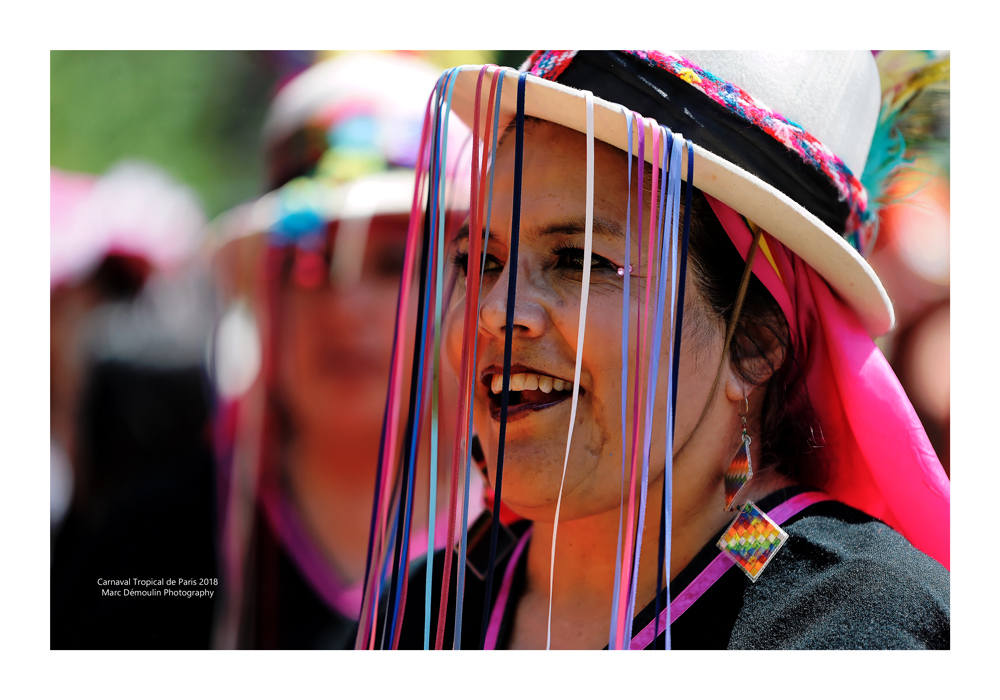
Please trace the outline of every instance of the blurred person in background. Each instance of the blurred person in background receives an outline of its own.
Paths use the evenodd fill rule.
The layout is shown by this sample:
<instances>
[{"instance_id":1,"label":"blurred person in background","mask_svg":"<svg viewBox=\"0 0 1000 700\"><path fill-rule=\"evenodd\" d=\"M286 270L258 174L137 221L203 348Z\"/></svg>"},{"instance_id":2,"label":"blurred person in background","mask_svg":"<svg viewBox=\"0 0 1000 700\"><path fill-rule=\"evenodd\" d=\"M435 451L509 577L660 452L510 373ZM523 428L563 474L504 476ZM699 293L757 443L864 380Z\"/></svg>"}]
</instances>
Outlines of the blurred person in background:
<instances>
[{"instance_id":1,"label":"blurred person in background","mask_svg":"<svg viewBox=\"0 0 1000 700\"><path fill-rule=\"evenodd\" d=\"M873 268L881 277L897 311L897 329L879 342L910 399L946 472L950 473L950 60L947 51L877 51L876 60L898 132L893 136L906 146L899 154L904 164L890 182L880 216L880 233L870 260Z\"/></svg>"},{"instance_id":2,"label":"blurred person in background","mask_svg":"<svg viewBox=\"0 0 1000 700\"><path fill-rule=\"evenodd\" d=\"M150 164L134 161L121 163L101 177L51 170L50 366L51 370L51 644L53 648L206 647L210 638L211 600L103 598L99 578L214 577L212 465L208 425L209 395L202 367L205 343L211 327L206 271L192 264L204 234L205 217L193 192Z\"/></svg>"},{"instance_id":3,"label":"blurred person in background","mask_svg":"<svg viewBox=\"0 0 1000 700\"><path fill-rule=\"evenodd\" d=\"M439 72L413 56L382 54L351 54L317 63L288 82L276 95L262 127L271 193L220 218L217 228L223 242L214 259L222 313L214 341L213 369L219 400L216 437L223 523L221 551L225 561L225 596L214 643L224 648L350 648L360 608L399 291L420 138L427 101ZM425 463L415 489L413 559L425 553L429 491ZM435 547L447 543L447 507L437 506ZM464 143L459 124L448 144L448 159L458 162ZM452 202L456 226L468 203ZM444 402L456 379L442 376ZM447 479L442 479L437 503L447 502ZM445 464L450 437L440 440Z\"/></svg>"}]
</instances>

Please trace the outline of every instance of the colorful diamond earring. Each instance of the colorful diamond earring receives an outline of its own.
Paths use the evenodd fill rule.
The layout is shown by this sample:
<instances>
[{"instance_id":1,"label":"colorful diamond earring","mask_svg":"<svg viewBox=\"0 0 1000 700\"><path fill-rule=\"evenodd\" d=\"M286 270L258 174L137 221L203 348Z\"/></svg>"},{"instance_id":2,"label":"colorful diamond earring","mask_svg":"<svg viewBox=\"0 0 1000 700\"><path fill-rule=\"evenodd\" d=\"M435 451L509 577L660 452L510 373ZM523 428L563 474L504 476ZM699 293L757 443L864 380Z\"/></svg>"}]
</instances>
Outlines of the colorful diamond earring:
<instances>
[{"instance_id":1,"label":"colorful diamond earring","mask_svg":"<svg viewBox=\"0 0 1000 700\"><path fill-rule=\"evenodd\" d=\"M748 397L744 396L745 408L741 414L742 426L741 445L726 471L724 476L725 496L725 510L732 511L737 498L749 482L753 475L750 447L752 440L747 431L747 415L749 411Z\"/></svg>"},{"instance_id":2,"label":"colorful diamond earring","mask_svg":"<svg viewBox=\"0 0 1000 700\"><path fill-rule=\"evenodd\" d=\"M756 581L765 567L789 537L782 529L752 502L748 501L741 506L735 518L717 543L718 548L730 558L752 581ZM726 510L733 510L733 504L753 475L750 451L751 438L747 433L747 415L749 411L749 402L745 395L744 412L740 414L742 421L741 446L730 464L724 477L725 488Z\"/></svg>"}]
</instances>

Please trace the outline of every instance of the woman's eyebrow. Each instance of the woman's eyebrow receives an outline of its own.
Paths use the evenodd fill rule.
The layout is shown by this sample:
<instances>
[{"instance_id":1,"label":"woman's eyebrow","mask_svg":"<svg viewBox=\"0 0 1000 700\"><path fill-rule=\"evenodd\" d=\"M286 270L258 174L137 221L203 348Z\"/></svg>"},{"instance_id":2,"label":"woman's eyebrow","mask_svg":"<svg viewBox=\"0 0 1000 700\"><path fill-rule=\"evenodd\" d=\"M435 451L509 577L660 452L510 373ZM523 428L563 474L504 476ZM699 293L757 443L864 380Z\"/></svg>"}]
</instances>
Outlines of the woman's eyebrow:
<instances>
[{"instance_id":1,"label":"woman's eyebrow","mask_svg":"<svg viewBox=\"0 0 1000 700\"><path fill-rule=\"evenodd\" d=\"M469 223L466 223L461 226L452 240L453 243L469 238L470 232L470 227ZM499 235L492 231L488 237L498 241L500 240Z\"/></svg>"},{"instance_id":2,"label":"woman's eyebrow","mask_svg":"<svg viewBox=\"0 0 1000 700\"><path fill-rule=\"evenodd\" d=\"M549 235L581 235L585 234L586 221L585 217L571 217L539 228L526 231L531 235L539 237ZM595 216L593 222L593 231L597 235L616 240L624 240L624 231L622 226L618 221ZM470 224L464 223L455 235L454 241L468 239L470 232Z\"/></svg>"},{"instance_id":3,"label":"woman's eyebrow","mask_svg":"<svg viewBox=\"0 0 1000 700\"><path fill-rule=\"evenodd\" d=\"M585 217L572 217L531 231L532 235L541 236L559 234L581 235L585 234L586 222ZM616 240L624 240L624 228L618 221L594 216L593 223L593 234Z\"/></svg>"}]
</instances>

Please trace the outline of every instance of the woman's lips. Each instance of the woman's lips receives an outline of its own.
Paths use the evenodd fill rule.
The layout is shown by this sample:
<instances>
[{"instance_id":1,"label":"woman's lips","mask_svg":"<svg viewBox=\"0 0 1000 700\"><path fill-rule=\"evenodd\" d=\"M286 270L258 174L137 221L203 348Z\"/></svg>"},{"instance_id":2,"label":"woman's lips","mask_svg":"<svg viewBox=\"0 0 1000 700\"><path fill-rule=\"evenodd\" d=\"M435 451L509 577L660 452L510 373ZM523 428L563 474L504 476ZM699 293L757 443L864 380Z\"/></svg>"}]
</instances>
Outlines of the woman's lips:
<instances>
[{"instance_id":1,"label":"woman's lips","mask_svg":"<svg viewBox=\"0 0 1000 700\"><path fill-rule=\"evenodd\" d=\"M507 422L530 416L530 414L556 406L572 396L573 382L521 366L512 366L509 386ZM481 381L487 392L487 398L492 418L497 421L501 419L503 380L502 368L492 367L483 372Z\"/></svg>"}]
</instances>

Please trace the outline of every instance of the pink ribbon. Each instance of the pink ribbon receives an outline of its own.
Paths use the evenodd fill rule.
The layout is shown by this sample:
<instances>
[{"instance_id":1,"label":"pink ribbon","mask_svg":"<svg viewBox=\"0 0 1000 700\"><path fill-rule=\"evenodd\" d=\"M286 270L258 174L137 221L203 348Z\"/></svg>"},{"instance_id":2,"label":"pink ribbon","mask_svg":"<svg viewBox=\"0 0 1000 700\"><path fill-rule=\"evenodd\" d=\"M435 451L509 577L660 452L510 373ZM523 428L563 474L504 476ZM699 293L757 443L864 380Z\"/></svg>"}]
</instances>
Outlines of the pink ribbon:
<instances>
[{"instance_id":1,"label":"pink ribbon","mask_svg":"<svg viewBox=\"0 0 1000 700\"><path fill-rule=\"evenodd\" d=\"M503 579L496 603L491 612L484 649L489 650L495 650L498 639L499 632L510 591L514 574L521 556L529 541L533 528L529 527L518 542L513 551Z\"/></svg>"}]
</instances>

